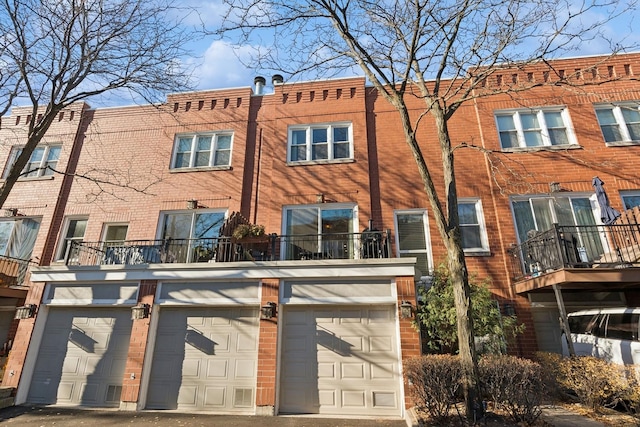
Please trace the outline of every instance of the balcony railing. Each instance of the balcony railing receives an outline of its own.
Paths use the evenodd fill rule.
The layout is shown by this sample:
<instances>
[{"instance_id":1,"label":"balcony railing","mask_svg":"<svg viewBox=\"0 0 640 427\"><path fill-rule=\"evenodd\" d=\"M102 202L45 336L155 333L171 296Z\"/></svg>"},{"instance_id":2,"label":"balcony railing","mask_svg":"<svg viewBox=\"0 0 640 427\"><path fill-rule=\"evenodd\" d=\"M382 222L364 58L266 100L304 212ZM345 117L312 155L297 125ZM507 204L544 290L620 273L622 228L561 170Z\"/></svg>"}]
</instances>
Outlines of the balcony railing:
<instances>
[{"instance_id":1,"label":"balcony railing","mask_svg":"<svg viewBox=\"0 0 640 427\"><path fill-rule=\"evenodd\" d=\"M197 239L131 240L119 243L107 242L82 242L70 240L65 258L66 265L127 265L165 263L187 263L295 260L390 258L390 230L385 232L341 233L314 235L269 235L239 239L224 237Z\"/></svg>"},{"instance_id":2,"label":"balcony railing","mask_svg":"<svg viewBox=\"0 0 640 427\"><path fill-rule=\"evenodd\" d=\"M6 256L0 256L0 286L8 287L9 286L20 286L24 285L26 274L31 264L36 265L30 261Z\"/></svg>"},{"instance_id":3,"label":"balcony railing","mask_svg":"<svg viewBox=\"0 0 640 427\"><path fill-rule=\"evenodd\" d=\"M562 226L555 224L554 228L540 233L535 233L526 241L510 249L512 278L518 280L534 277L563 268L619 268L640 267L640 224L569 226Z\"/></svg>"}]
</instances>

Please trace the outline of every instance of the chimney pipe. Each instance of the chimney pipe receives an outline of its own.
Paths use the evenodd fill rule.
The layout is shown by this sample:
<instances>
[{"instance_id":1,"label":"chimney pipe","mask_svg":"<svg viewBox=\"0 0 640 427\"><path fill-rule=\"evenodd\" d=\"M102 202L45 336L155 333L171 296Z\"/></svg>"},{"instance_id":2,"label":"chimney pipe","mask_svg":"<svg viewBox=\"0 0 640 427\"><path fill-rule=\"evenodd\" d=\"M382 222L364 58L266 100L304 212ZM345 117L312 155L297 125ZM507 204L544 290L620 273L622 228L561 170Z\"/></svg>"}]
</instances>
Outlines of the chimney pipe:
<instances>
[{"instance_id":1,"label":"chimney pipe","mask_svg":"<svg viewBox=\"0 0 640 427\"><path fill-rule=\"evenodd\" d=\"M263 90L266 83L266 79L262 76L258 76L254 78L255 91L254 95L263 95Z\"/></svg>"},{"instance_id":2,"label":"chimney pipe","mask_svg":"<svg viewBox=\"0 0 640 427\"><path fill-rule=\"evenodd\" d=\"M283 76L279 74L274 74L272 77L272 84L275 85L283 84Z\"/></svg>"}]
</instances>

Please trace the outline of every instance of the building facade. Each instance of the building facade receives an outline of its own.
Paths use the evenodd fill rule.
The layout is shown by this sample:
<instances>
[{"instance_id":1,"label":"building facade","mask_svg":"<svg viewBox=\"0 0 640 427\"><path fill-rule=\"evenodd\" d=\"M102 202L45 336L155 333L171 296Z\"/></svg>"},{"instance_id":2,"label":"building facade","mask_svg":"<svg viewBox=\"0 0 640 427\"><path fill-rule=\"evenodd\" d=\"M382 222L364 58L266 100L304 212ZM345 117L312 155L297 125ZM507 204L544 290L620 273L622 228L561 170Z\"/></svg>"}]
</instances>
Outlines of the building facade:
<instances>
[{"instance_id":1,"label":"building facade","mask_svg":"<svg viewBox=\"0 0 640 427\"><path fill-rule=\"evenodd\" d=\"M413 323L417 283L427 283L435 267L447 258L396 111L360 77L286 84L277 75L268 94L259 78L256 86L169 95L163 105L94 109L82 104L62 113L4 206L9 215L0 221L0 246L7 261L36 260L25 279L4 286L8 359L2 385L16 388L16 403L75 405L129 409L170 409L251 414L312 413L335 415L403 417L409 403L402 375L403 360L420 354L421 342ZM634 221L604 224L592 180L595 175L605 182L611 205L622 212L640 204L640 180L635 172L640 164L640 87L633 71L640 66L638 53L607 58L575 58L497 73L451 119L448 126L454 143L460 220L467 265L473 276L489 280L489 287L504 314L516 314L527 330L508 346L511 353L523 356L560 349L559 312L592 306L636 304L640 274L633 258ZM444 186L438 139L428 115L418 129L420 143L438 189ZM8 166L21 146L26 118L16 109L2 121L3 155ZM425 109L418 98L408 101L415 118ZM10 321L16 306L27 309L21 320Z\"/></svg>"}]
</instances>

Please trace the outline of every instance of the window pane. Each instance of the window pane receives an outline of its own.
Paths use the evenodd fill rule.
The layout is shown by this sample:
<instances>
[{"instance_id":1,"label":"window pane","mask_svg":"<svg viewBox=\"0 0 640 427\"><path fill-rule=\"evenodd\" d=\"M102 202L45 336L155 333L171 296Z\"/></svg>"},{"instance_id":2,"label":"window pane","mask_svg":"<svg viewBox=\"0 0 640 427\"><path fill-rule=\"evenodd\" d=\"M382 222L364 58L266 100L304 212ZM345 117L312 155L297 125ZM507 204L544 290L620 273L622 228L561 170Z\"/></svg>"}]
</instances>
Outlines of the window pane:
<instances>
[{"instance_id":1,"label":"window pane","mask_svg":"<svg viewBox=\"0 0 640 427\"><path fill-rule=\"evenodd\" d=\"M190 155L189 153L178 153L176 156L175 168L184 168L189 167Z\"/></svg>"},{"instance_id":2,"label":"window pane","mask_svg":"<svg viewBox=\"0 0 640 427\"><path fill-rule=\"evenodd\" d=\"M348 142L346 143L334 143L333 152L333 156L335 159L348 158L349 158L349 144Z\"/></svg>"},{"instance_id":3,"label":"window pane","mask_svg":"<svg viewBox=\"0 0 640 427\"><path fill-rule=\"evenodd\" d=\"M537 114L526 113L522 113L521 115L520 113L520 118L523 129L523 130L540 129L539 124L537 116Z\"/></svg>"},{"instance_id":4,"label":"window pane","mask_svg":"<svg viewBox=\"0 0 640 427\"><path fill-rule=\"evenodd\" d=\"M292 146L291 149L291 161L302 161L306 160L306 146L302 145L304 146Z\"/></svg>"},{"instance_id":5,"label":"window pane","mask_svg":"<svg viewBox=\"0 0 640 427\"><path fill-rule=\"evenodd\" d=\"M111 225L107 227L105 235L105 240L108 242L121 242L125 240L128 228L127 225Z\"/></svg>"},{"instance_id":6,"label":"window pane","mask_svg":"<svg viewBox=\"0 0 640 427\"><path fill-rule=\"evenodd\" d=\"M183 214L167 214L165 217L165 221L162 238L165 239L171 238L172 239L188 239L190 236L192 218L192 214L185 213Z\"/></svg>"},{"instance_id":7,"label":"window pane","mask_svg":"<svg viewBox=\"0 0 640 427\"><path fill-rule=\"evenodd\" d=\"M636 123L634 124L629 124L628 123L627 128L629 132L631 140L636 141L640 140L640 123Z\"/></svg>"},{"instance_id":8,"label":"window pane","mask_svg":"<svg viewBox=\"0 0 640 427\"><path fill-rule=\"evenodd\" d=\"M504 148L508 148L517 147L519 146L518 141L517 132L513 131L509 132L500 132L500 136L501 146Z\"/></svg>"},{"instance_id":9,"label":"window pane","mask_svg":"<svg viewBox=\"0 0 640 427\"><path fill-rule=\"evenodd\" d=\"M73 220L69 221L69 225L66 236L67 239L71 238L75 239L79 239L83 238L86 230L87 220L81 219L83 220Z\"/></svg>"},{"instance_id":10,"label":"window pane","mask_svg":"<svg viewBox=\"0 0 640 427\"><path fill-rule=\"evenodd\" d=\"M312 142L315 143L319 143L326 142L328 141L327 136L327 131L326 127L321 129L312 129Z\"/></svg>"},{"instance_id":11,"label":"window pane","mask_svg":"<svg viewBox=\"0 0 640 427\"><path fill-rule=\"evenodd\" d=\"M226 166L230 165L230 150L225 150L223 151L217 151L215 155L215 159L214 164L216 166Z\"/></svg>"},{"instance_id":12,"label":"window pane","mask_svg":"<svg viewBox=\"0 0 640 427\"><path fill-rule=\"evenodd\" d=\"M399 250L403 251L414 250L425 250L426 248L425 228L424 227L423 214L419 213L420 214L398 214L397 218L398 230Z\"/></svg>"},{"instance_id":13,"label":"window pane","mask_svg":"<svg viewBox=\"0 0 640 427\"><path fill-rule=\"evenodd\" d=\"M601 125L601 129L605 142L610 142L623 141L624 139L621 132L620 128L617 124L615 125Z\"/></svg>"},{"instance_id":14,"label":"window pane","mask_svg":"<svg viewBox=\"0 0 640 427\"><path fill-rule=\"evenodd\" d=\"M462 243L464 249L482 248L481 230L479 225L461 225L460 229L461 233Z\"/></svg>"},{"instance_id":15,"label":"window pane","mask_svg":"<svg viewBox=\"0 0 640 427\"><path fill-rule=\"evenodd\" d=\"M552 145L564 145L569 144L569 140L565 129L549 129L548 131L549 133L550 141Z\"/></svg>"},{"instance_id":16,"label":"window pane","mask_svg":"<svg viewBox=\"0 0 640 427\"><path fill-rule=\"evenodd\" d=\"M317 160L328 159L328 145L326 144L314 144L312 147L312 160Z\"/></svg>"},{"instance_id":17,"label":"window pane","mask_svg":"<svg viewBox=\"0 0 640 427\"><path fill-rule=\"evenodd\" d=\"M542 139L540 131L528 131L524 132L525 143L527 147L541 146L542 144Z\"/></svg>"},{"instance_id":18,"label":"window pane","mask_svg":"<svg viewBox=\"0 0 640 427\"><path fill-rule=\"evenodd\" d=\"M211 238L218 237L220 228L225 219L223 213L219 212L211 212L207 213L197 214L195 222L193 238Z\"/></svg>"},{"instance_id":19,"label":"window pane","mask_svg":"<svg viewBox=\"0 0 640 427\"><path fill-rule=\"evenodd\" d=\"M0 221L0 254L5 256L9 242L14 224L14 221Z\"/></svg>"},{"instance_id":20,"label":"window pane","mask_svg":"<svg viewBox=\"0 0 640 427\"><path fill-rule=\"evenodd\" d=\"M190 137L184 137L179 139L178 150L178 152L187 152L191 151L192 138Z\"/></svg>"},{"instance_id":21,"label":"window pane","mask_svg":"<svg viewBox=\"0 0 640 427\"><path fill-rule=\"evenodd\" d=\"M636 206L640 206L640 195L635 195L633 196L623 196L623 200L625 208L626 209L630 209Z\"/></svg>"},{"instance_id":22,"label":"window pane","mask_svg":"<svg viewBox=\"0 0 640 427\"><path fill-rule=\"evenodd\" d=\"M306 143L306 130L293 130L292 133L292 142L291 140L292 145L305 145Z\"/></svg>"},{"instance_id":23,"label":"window pane","mask_svg":"<svg viewBox=\"0 0 640 427\"><path fill-rule=\"evenodd\" d=\"M497 121L499 130L501 131L516 130L513 118L513 116L509 115L504 115L500 116L497 116Z\"/></svg>"},{"instance_id":24,"label":"window pane","mask_svg":"<svg viewBox=\"0 0 640 427\"><path fill-rule=\"evenodd\" d=\"M196 155L195 163L195 167L205 167L209 165L210 153L210 152L206 151L208 152L197 152Z\"/></svg>"},{"instance_id":25,"label":"window pane","mask_svg":"<svg viewBox=\"0 0 640 427\"><path fill-rule=\"evenodd\" d=\"M624 119L627 124L632 123L636 123L640 122L640 113L637 108L629 107L622 106L621 109Z\"/></svg>"},{"instance_id":26,"label":"window pane","mask_svg":"<svg viewBox=\"0 0 640 427\"><path fill-rule=\"evenodd\" d=\"M614 124L618 125L616 120L612 109L597 109L596 112L597 118L600 125L610 125Z\"/></svg>"},{"instance_id":27,"label":"window pane","mask_svg":"<svg viewBox=\"0 0 640 427\"><path fill-rule=\"evenodd\" d=\"M544 115L546 124L548 128L564 128L566 124L564 124L561 112L545 112Z\"/></svg>"},{"instance_id":28,"label":"window pane","mask_svg":"<svg viewBox=\"0 0 640 427\"><path fill-rule=\"evenodd\" d=\"M353 210L349 209L342 209L334 210L325 209L321 211L322 230L322 234L329 233L352 233L352 228Z\"/></svg>"},{"instance_id":29,"label":"window pane","mask_svg":"<svg viewBox=\"0 0 640 427\"><path fill-rule=\"evenodd\" d=\"M231 139L232 139L231 135L219 135L217 138L217 149L221 150L224 149L230 149L231 145Z\"/></svg>"},{"instance_id":30,"label":"window pane","mask_svg":"<svg viewBox=\"0 0 640 427\"><path fill-rule=\"evenodd\" d=\"M476 207L475 203L458 203L458 211L461 224L478 224Z\"/></svg>"},{"instance_id":31,"label":"window pane","mask_svg":"<svg viewBox=\"0 0 640 427\"><path fill-rule=\"evenodd\" d=\"M210 136L199 136L197 142L197 151L207 151L211 149L212 137Z\"/></svg>"},{"instance_id":32,"label":"window pane","mask_svg":"<svg viewBox=\"0 0 640 427\"><path fill-rule=\"evenodd\" d=\"M348 127L334 127L333 130L333 141L336 142L340 142L342 141L347 142L348 140Z\"/></svg>"},{"instance_id":33,"label":"window pane","mask_svg":"<svg viewBox=\"0 0 640 427\"><path fill-rule=\"evenodd\" d=\"M293 235L318 234L318 210L315 208L300 208L298 209L290 209L287 216L286 235Z\"/></svg>"},{"instance_id":34,"label":"window pane","mask_svg":"<svg viewBox=\"0 0 640 427\"><path fill-rule=\"evenodd\" d=\"M516 221L516 225L520 242L523 242L527 240L527 232L531 230L536 230L536 226L535 222L529 201L514 201L512 204Z\"/></svg>"},{"instance_id":35,"label":"window pane","mask_svg":"<svg viewBox=\"0 0 640 427\"><path fill-rule=\"evenodd\" d=\"M610 314L608 319L606 337L608 338L626 340L638 340L638 327L640 315L628 313L618 313L616 314Z\"/></svg>"}]
</instances>

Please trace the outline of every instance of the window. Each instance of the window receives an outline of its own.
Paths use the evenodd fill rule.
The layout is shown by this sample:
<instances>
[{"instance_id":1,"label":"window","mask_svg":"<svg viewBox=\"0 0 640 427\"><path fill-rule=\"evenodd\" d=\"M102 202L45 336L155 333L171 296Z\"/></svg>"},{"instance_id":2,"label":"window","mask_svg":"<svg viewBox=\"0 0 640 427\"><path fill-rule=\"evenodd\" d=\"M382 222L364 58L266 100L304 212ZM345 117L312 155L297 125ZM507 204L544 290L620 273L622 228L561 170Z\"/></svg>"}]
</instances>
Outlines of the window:
<instances>
[{"instance_id":1,"label":"window","mask_svg":"<svg viewBox=\"0 0 640 427\"><path fill-rule=\"evenodd\" d=\"M30 259L36 240L40 224L40 219L32 218L21 218L16 220L12 219L0 221L0 255L3 255L15 258L24 259Z\"/></svg>"},{"instance_id":2,"label":"window","mask_svg":"<svg viewBox=\"0 0 640 427\"><path fill-rule=\"evenodd\" d=\"M352 205L331 204L319 206L300 206L285 208L285 225L286 259L312 259L316 258L323 259L327 258L348 259L354 258L354 234L356 215L356 208Z\"/></svg>"},{"instance_id":3,"label":"window","mask_svg":"<svg viewBox=\"0 0 640 427\"><path fill-rule=\"evenodd\" d=\"M489 252L488 239L484 222L482 206L480 200L474 199L460 199L458 202L458 211L460 222L460 227L463 247L466 253Z\"/></svg>"},{"instance_id":4,"label":"window","mask_svg":"<svg viewBox=\"0 0 640 427\"><path fill-rule=\"evenodd\" d=\"M293 163L309 161L313 162L346 159L350 159L353 157L352 150L352 129L350 123L333 123L333 124L297 126L289 126L288 139L289 162Z\"/></svg>"},{"instance_id":5,"label":"window","mask_svg":"<svg viewBox=\"0 0 640 427\"><path fill-rule=\"evenodd\" d=\"M612 104L596 106L595 109L598 120L604 139L606 143L635 142L640 142L640 112L638 103L627 103L623 104L611 105Z\"/></svg>"},{"instance_id":6,"label":"window","mask_svg":"<svg viewBox=\"0 0 640 427\"><path fill-rule=\"evenodd\" d=\"M211 167L226 167L230 166L231 154L231 150L233 135L231 132L214 133L185 135L177 135L176 139L172 169L210 168Z\"/></svg>"},{"instance_id":7,"label":"window","mask_svg":"<svg viewBox=\"0 0 640 427\"><path fill-rule=\"evenodd\" d=\"M630 192L622 192L621 195L623 202L625 210L627 209L631 209L637 206L640 206L640 191L632 191L634 192L628 191Z\"/></svg>"},{"instance_id":8,"label":"window","mask_svg":"<svg viewBox=\"0 0 640 427\"><path fill-rule=\"evenodd\" d=\"M570 125L568 114L565 108L557 107L537 110L521 110L500 112L496 113L496 121L502 149L554 146L562 146L576 144Z\"/></svg>"},{"instance_id":9,"label":"window","mask_svg":"<svg viewBox=\"0 0 640 427\"><path fill-rule=\"evenodd\" d=\"M87 223L87 218L69 218L67 220L63 235L63 239L60 245L59 244L60 248L58 253L57 260L64 260L69 246L71 241L79 242L83 241L86 229Z\"/></svg>"},{"instance_id":10,"label":"window","mask_svg":"<svg viewBox=\"0 0 640 427\"><path fill-rule=\"evenodd\" d=\"M121 244L125 241L128 229L128 224L106 224L104 228L103 239L104 245L105 247L122 245Z\"/></svg>"},{"instance_id":11,"label":"window","mask_svg":"<svg viewBox=\"0 0 640 427\"><path fill-rule=\"evenodd\" d=\"M419 276L426 276L430 274L431 270L430 266L431 264L430 241L428 231L426 210L410 210L406 211L395 211L396 241L396 245L399 257L413 257L417 258L416 268L419 270Z\"/></svg>"},{"instance_id":12,"label":"window","mask_svg":"<svg viewBox=\"0 0 640 427\"><path fill-rule=\"evenodd\" d=\"M220 229L226 218L226 212L219 211L190 210L192 211L165 213L162 219L161 239L171 242L168 247L174 262L181 262L200 261L207 257L213 259L213 253Z\"/></svg>"},{"instance_id":13,"label":"window","mask_svg":"<svg viewBox=\"0 0 640 427\"><path fill-rule=\"evenodd\" d=\"M61 150L61 145L46 145L36 147L21 174L21 178L30 177L35 177L50 176L54 174L53 170L57 167L58 162ZM15 163L17 159L22 152L23 147L13 147L10 154L3 176L6 180L11 168Z\"/></svg>"}]
</instances>

